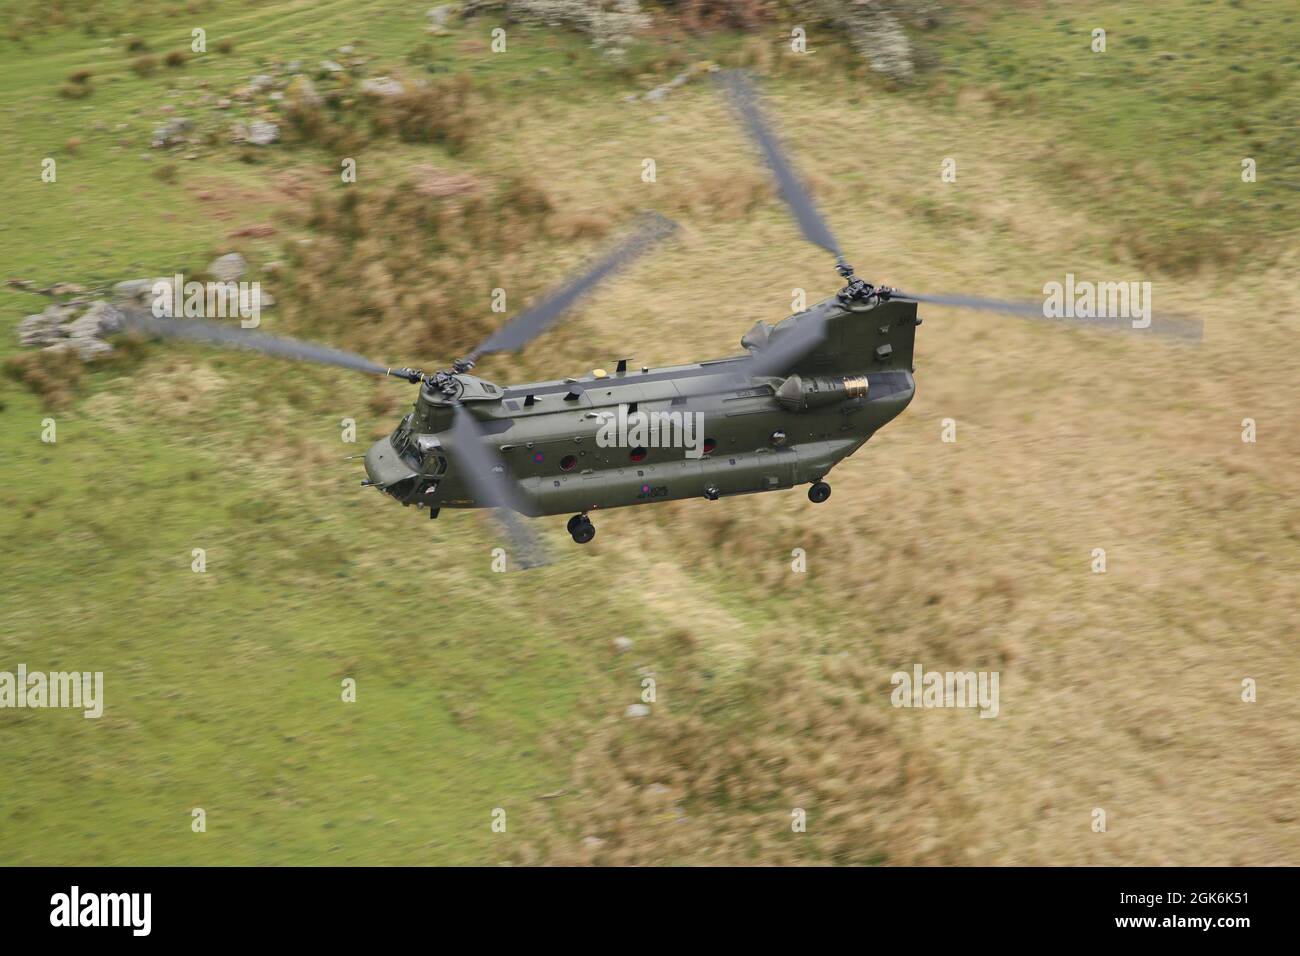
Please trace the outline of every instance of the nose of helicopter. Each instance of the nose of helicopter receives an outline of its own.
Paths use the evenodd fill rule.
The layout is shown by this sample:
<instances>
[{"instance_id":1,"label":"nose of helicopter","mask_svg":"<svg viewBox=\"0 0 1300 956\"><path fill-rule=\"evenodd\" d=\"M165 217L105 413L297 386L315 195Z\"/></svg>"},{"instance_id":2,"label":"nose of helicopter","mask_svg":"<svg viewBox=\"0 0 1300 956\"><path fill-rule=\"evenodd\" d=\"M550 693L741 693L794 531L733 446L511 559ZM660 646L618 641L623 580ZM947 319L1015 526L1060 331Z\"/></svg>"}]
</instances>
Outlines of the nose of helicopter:
<instances>
[{"instance_id":1,"label":"nose of helicopter","mask_svg":"<svg viewBox=\"0 0 1300 956\"><path fill-rule=\"evenodd\" d=\"M403 461L392 444L390 438L386 437L374 443L367 452L364 459L364 466L370 482L381 489L386 491L404 480L415 477L416 472Z\"/></svg>"}]
</instances>

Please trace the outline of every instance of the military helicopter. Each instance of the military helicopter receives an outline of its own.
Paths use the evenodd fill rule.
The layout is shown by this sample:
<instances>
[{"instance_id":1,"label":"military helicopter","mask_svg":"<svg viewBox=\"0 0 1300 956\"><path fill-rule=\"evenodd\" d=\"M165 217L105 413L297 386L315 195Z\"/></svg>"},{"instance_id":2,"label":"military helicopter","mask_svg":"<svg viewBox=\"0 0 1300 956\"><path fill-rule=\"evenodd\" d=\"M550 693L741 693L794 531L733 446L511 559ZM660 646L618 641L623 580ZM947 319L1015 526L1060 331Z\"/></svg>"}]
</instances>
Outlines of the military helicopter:
<instances>
[{"instance_id":1,"label":"military helicopter","mask_svg":"<svg viewBox=\"0 0 1300 956\"><path fill-rule=\"evenodd\" d=\"M588 543L595 536L592 511L690 498L714 499L808 485L808 499L819 504L831 497L826 475L905 409L915 394L913 358L918 303L997 311L1044 319L1043 305L961 296L912 294L859 279L796 175L743 73L728 71L720 77L744 126L764 158L804 238L830 252L845 284L836 294L774 325L760 321L741 338L742 355L661 368L629 367L627 358L577 378L502 386L470 373L490 354L521 349L602 282L674 232L674 223L650 214L635 233L590 267L506 325L448 368L434 372L381 366L353 353L200 321L162 321L138 315L127 322L153 334L249 348L274 355L402 378L419 386L418 399L390 436L376 442L365 455L366 485L436 518L442 509L494 508L516 548L514 558L522 567L541 563L540 545L520 516L571 515L566 526L575 543ZM702 422L692 454L641 439L634 426L617 431L621 441L600 441L616 416L639 423L656 414L660 422ZM1150 328L1186 336L1189 326L1166 322ZM1127 329L1112 318L1092 322Z\"/></svg>"}]
</instances>

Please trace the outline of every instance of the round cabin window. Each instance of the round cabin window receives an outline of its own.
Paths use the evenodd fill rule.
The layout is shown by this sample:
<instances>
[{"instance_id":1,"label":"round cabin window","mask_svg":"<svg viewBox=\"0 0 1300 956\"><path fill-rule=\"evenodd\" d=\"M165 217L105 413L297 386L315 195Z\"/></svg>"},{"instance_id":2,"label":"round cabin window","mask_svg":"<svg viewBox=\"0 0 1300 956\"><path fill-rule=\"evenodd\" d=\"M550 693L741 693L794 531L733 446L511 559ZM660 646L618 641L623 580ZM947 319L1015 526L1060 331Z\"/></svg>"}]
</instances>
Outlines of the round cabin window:
<instances>
[{"instance_id":1,"label":"round cabin window","mask_svg":"<svg viewBox=\"0 0 1300 956\"><path fill-rule=\"evenodd\" d=\"M565 455L560 462L560 468L566 472L571 471L576 466L577 460L575 455Z\"/></svg>"}]
</instances>

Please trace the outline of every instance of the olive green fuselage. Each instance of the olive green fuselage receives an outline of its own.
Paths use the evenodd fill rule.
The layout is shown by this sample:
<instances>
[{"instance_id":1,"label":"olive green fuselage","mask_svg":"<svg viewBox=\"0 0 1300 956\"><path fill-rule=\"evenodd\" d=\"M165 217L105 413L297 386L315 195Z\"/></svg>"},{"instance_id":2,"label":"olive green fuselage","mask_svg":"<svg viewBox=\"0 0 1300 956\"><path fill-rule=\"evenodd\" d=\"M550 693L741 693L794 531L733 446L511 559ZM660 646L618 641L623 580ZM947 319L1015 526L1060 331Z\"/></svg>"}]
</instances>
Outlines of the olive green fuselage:
<instances>
[{"instance_id":1,"label":"olive green fuselage","mask_svg":"<svg viewBox=\"0 0 1300 956\"><path fill-rule=\"evenodd\" d=\"M749 355L666 368L613 370L572 379L501 387L470 375L457 376L458 394L449 396L425 383L411 413L391 436L375 444L365 459L371 481L400 501L431 509L484 507L461 478L451 426L453 402L462 402L477 418L517 487L520 511L533 516L582 513L598 509L696 497L713 498L780 489L819 480L904 409L913 397L912 359L916 306L901 302L844 302L834 297L763 331L775 343L797 323L825 316L827 333L818 346L777 375L753 377ZM635 428L637 414L666 426L647 441ZM655 437L686 439L667 447L656 446ZM613 422L632 423L620 433Z\"/></svg>"}]
</instances>

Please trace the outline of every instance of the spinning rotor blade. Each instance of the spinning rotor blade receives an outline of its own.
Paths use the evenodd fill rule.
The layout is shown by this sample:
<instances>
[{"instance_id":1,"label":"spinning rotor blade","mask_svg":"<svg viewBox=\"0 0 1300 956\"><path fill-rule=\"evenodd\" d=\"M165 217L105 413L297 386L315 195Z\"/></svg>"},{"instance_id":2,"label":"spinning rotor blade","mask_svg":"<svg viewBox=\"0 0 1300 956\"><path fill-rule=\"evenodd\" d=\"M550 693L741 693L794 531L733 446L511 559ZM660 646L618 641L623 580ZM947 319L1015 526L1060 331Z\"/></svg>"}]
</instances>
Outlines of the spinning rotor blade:
<instances>
[{"instance_id":1,"label":"spinning rotor blade","mask_svg":"<svg viewBox=\"0 0 1300 956\"><path fill-rule=\"evenodd\" d=\"M958 295L934 295L916 294L890 289L881 293L883 297L921 303L965 309L1000 312L1065 324L1080 323L1093 327L1112 329L1118 331L1149 332L1179 338L1197 340L1202 338L1203 324L1200 320L1174 315L1149 315L1146 321L1120 317L1057 317L1045 315L1043 303L1015 302Z\"/></svg>"},{"instance_id":2,"label":"spinning rotor blade","mask_svg":"<svg viewBox=\"0 0 1300 956\"><path fill-rule=\"evenodd\" d=\"M556 290L497 331L470 354L471 361L490 353L517 350L547 329L559 317L598 284L650 249L654 244L672 234L678 228L674 222L656 213L646 213L639 229L584 272Z\"/></svg>"},{"instance_id":3,"label":"spinning rotor blade","mask_svg":"<svg viewBox=\"0 0 1300 956\"><path fill-rule=\"evenodd\" d=\"M806 239L830 252L838 258L842 258L841 251L829 228L818 211L810 195L799 180L774 133L764 117L756 94L744 72L731 70L723 72L720 76L734 106L740 115L751 138L759 147L777 182L781 196L790 209Z\"/></svg>"},{"instance_id":4,"label":"spinning rotor blade","mask_svg":"<svg viewBox=\"0 0 1300 956\"><path fill-rule=\"evenodd\" d=\"M451 432L454 443L453 451L461 464L461 473L473 494L494 509L494 516L510 539L513 556L521 568L532 568L546 563L544 551L538 538L520 514L518 491L504 464L496 453L485 446L485 435L478 421L462 403L455 406Z\"/></svg>"},{"instance_id":5,"label":"spinning rotor blade","mask_svg":"<svg viewBox=\"0 0 1300 956\"><path fill-rule=\"evenodd\" d=\"M756 376L780 375L786 373L792 364L820 343L825 334L825 329L830 313L824 310L818 310L800 321L795 327L782 333L767 346L753 355L749 374Z\"/></svg>"},{"instance_id":6,"label":"spinning rotor blade","mask_svg":"<svg viewBox=\"0 0 1300 956\"><path fill-rule=\"evenodd\" d=\"M1147 325L1130 318L1108 317L1084 317L1074 318L1045 316L1043 303L1017 302L956 295L935 296L909 293L891 289L880 289L877 293L882 300L899 300L939 306L1006 313L1061 324L1077 323L1087 327L1135 333L1146 332L1188 340L1199 340L1202 336L1202 321L1175 315L1151 316ZM780 375L787 372L791 365L822 342L830 312L819 309L805 316L797 325L773 339L771 344L754 353L749 373L756 376Z\"/></svg>"},{"instance_id":7,"label":"spinning rotor blade","mask_svg":"<svg viewBox=\"0 0 1300 956\"><path fill-rule=\"evenodd\" d=\"M124 313L123 330L139 330L154 336L180 339L233 348L245 348L286 359L340 367L363 372L384 375L390 370L356 354L290 338L282 338L210 321L157 318L146 313L133 311Z\"/></svg>"}]
</instances>

